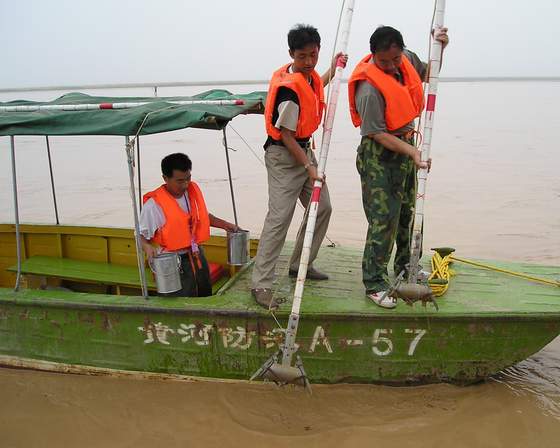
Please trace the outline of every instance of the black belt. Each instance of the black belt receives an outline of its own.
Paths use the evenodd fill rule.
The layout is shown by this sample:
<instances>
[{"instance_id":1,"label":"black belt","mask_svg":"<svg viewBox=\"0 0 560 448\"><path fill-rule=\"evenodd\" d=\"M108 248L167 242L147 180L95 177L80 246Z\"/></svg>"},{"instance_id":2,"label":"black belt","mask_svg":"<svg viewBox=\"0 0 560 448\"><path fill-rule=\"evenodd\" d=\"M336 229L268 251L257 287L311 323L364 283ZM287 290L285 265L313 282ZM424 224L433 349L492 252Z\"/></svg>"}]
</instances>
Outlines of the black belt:
<instances>
[{"instance_id":1,"label":"black belt","mask_svg":"<svg viewBox=\"0 0 560 448\"><path fill-rule=\"evenodd\" d=\"M270 137L269 137L265 143L264 146L265 151L269 146L274 145L286 147L283 141L281 140L276 140ZM302 148L307 149L311 148L311 143L310 139L301 139L303 140L296 139L296 141Z\"/></svg>"}]
</instances>

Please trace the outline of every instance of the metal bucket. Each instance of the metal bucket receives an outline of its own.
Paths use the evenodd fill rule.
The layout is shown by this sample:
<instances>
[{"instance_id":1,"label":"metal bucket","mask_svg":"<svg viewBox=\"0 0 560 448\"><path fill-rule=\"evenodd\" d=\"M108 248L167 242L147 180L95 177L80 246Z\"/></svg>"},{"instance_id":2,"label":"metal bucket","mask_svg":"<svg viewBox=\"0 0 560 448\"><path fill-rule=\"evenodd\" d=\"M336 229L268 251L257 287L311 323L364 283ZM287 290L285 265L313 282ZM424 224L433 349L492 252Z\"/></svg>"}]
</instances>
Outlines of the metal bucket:
<instances>
[{"instance_id":1,"label":"metal bucket","mask_svg":"<svg viewBox=\"0 0 560 448\"><path fill-rule=\"evenodd\" d=\"M228 265L239 266L246 264L249 260L249 231L245 230L239 230L235 232L227 232Z\"/></svg>"},{"instance_id":2,"label":"metal bucket","mask_svg":"<svg viewBox=\"0 0 560 448\"><path fill-rule=\"evenodd\" d=\"M174 253L162 253L151 259L149 263L151 269L154 274L158 293L166 294L175 292L182 289L181 278L180 273L181 259L179 255Z\"/></svg>"}]
</instances>

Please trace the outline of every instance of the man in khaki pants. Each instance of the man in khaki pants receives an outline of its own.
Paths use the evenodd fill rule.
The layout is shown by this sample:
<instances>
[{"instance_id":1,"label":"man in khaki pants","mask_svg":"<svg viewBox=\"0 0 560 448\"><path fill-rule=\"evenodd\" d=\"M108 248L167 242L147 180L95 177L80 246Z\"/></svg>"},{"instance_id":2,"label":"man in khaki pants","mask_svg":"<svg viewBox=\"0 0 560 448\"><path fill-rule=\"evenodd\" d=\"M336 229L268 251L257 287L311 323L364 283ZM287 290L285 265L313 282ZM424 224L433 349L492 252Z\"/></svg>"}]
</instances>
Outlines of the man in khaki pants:
<instances>
[{"instance_id":1,"label":"man in khaki pants","mask_svg":"<svg viewBox=\"0 0 560 448\"><path fill-rule=\"evenodd\" d=\"M264 146L266 151L265 158L268 175L268 186L269 198L268 211L263 228L253 271L251 293L258 304L266 308L277 308L278 304L274 301L271 289L277 260L283 246L298 197L305 207L310 201L314 181L318 179L317 162L310 144L310 138L320 125L324 106L324 87L334 76L336 60L341 56L345 64L347 57L338 53L333 60L331 69L321 77L315 70L320 48L320 36L314 27L298 24L288 34L289 53L293 61L277 70L271 79L265 109L265 119L268 138ZM326 281L329 277L312 266L328 227L331 211L328 189L325 183L322 188L315 230L311 250L307 278ZM307 218L304 218L289 265L289 276L297 276Z\"/></svg>"}]
</instances>

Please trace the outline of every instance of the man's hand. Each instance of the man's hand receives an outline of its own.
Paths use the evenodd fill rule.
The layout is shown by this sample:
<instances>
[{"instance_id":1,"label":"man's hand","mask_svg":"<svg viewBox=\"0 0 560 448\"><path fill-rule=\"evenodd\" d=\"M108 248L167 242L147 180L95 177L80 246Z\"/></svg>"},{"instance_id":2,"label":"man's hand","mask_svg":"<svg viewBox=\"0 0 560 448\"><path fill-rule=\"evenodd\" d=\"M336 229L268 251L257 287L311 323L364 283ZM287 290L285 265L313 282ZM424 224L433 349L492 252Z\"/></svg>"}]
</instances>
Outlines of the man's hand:
<instances>
[{"instance_id":1,"label":"man's hand","mask_svg":"<svg viewBox=\"0 0 560 448\"><path fill-rule=\"evenodd\" d=\"M140 238L142 249L149 259L153 258L158 255L157 254L157 248L152 245L149 240L148 240L142 235L140 235Z\"/></svg>"},{"instance_id":2,"label":"man's hand","mask_svg":"<svg viewBox=\"0 0 560 448\"><path fill-rule=\"evenodd\" d=\"M242 230L239 226L233 223L227 222L225 222L224 226L224 230L225 230L228 232L236 232Z\"/></svg>"},{"instance_id":3,"label":"man's hand","mask_svg":"<svg viewBox=\"0 0 560 448\"><path fill-rule=\"evenodd\" d=\"M219 228L227 231L228 232L235 232L240 230L244 230L235 224L234 224L222 219L215 216L211 213L209 213L210 225L212 227Z\"/></svg>"},{"instance_id":4,"label":"man's hand","mask_svg":"<svg viewBox=\"0 0 560 448\"><path fill-rule=\"evenodd\" d=\"M442 48L445 49L449 42L449 38L447 33L448 29L448 28L443 27L445 28L441 28L433 30L432 29L432 34L434 37L434 39L442 43Z\"/></svg>"},{"instance_id":5,"label":"man's hand","mask_svg":"<svg viewBox=\"0 0 560 448\"><path fill-rule=\"evenodd\" d=\"M336 69L339 58L341 63L344 68L348 60L347 54L340 52L333 57L330 68L321 76L324 86L326 86L332 80L335 74Z\"/></svg>"},{"instance_id":6,"label":"man's hand","mask_svg":"<svg viewBox=\"0 0 560 448\"><path fill-rule=\"evenodd\" d=\"M415 150L415 151L412 156L411 156L417 168L420 169L426 168L429 172L431 168L431 164L432 160L431 158L426 161L421 161L421 151L417 150Z\"/></svg>"},{"instance_id":7,"label":"man's hand","mask_svg":"<svg viewBox=\"0 0 560 448\"><path fill-rule=\"evenodd\" d=\"M157 248L156 248L150 244L145 244L144 246L143 244L143 249L149 259L151 259L157 256Z\"/></svg>"},{"instance_id":8,"label":"man's hand","mask_svg":"<svg viewBox=\"0 0 560 448\"><path fill-rule=\"evenodd\" d=\"M318 174L317 167L314 165L310 165L307 169L308 174L310 179L312 183L316 180L323 182L325 181L325 176L321 177Z\"/></svg>"},{"instance_id":9,"label":"man's hand","mask_svg":"<svg viewBox=\"0 0 560 448\"><path fill-rule=\"evenodd\" d=\"M340 59L343 68L345 68L348 60L348 55L342 52L338 52L334 57L331 63L331 69L333 73L336 69L338 60Z\"/></svg>"}]
</instances>

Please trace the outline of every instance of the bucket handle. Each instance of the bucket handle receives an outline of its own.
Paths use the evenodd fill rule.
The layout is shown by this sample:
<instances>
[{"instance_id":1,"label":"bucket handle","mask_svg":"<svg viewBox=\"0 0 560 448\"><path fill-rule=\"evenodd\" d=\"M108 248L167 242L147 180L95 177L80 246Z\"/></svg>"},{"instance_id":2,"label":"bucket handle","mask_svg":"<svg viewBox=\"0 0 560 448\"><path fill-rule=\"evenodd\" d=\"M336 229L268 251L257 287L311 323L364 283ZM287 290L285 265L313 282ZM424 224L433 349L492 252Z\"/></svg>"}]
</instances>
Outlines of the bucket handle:
<instances>
[{"instance_id":1,"label":"bucket handle","mask_svg":"<svg viewBox=\"0 0 560 448\"><path fill-rule=\"evenodd\" d=\"M153 259L154 258L148 257L148 265L153 274L156 274L156 271L152 263ZM182 272L181 259L180 255L179 254L175 254L176 256L176 260L179 271L180 272Z\"/></svg>"}]
</instances>

